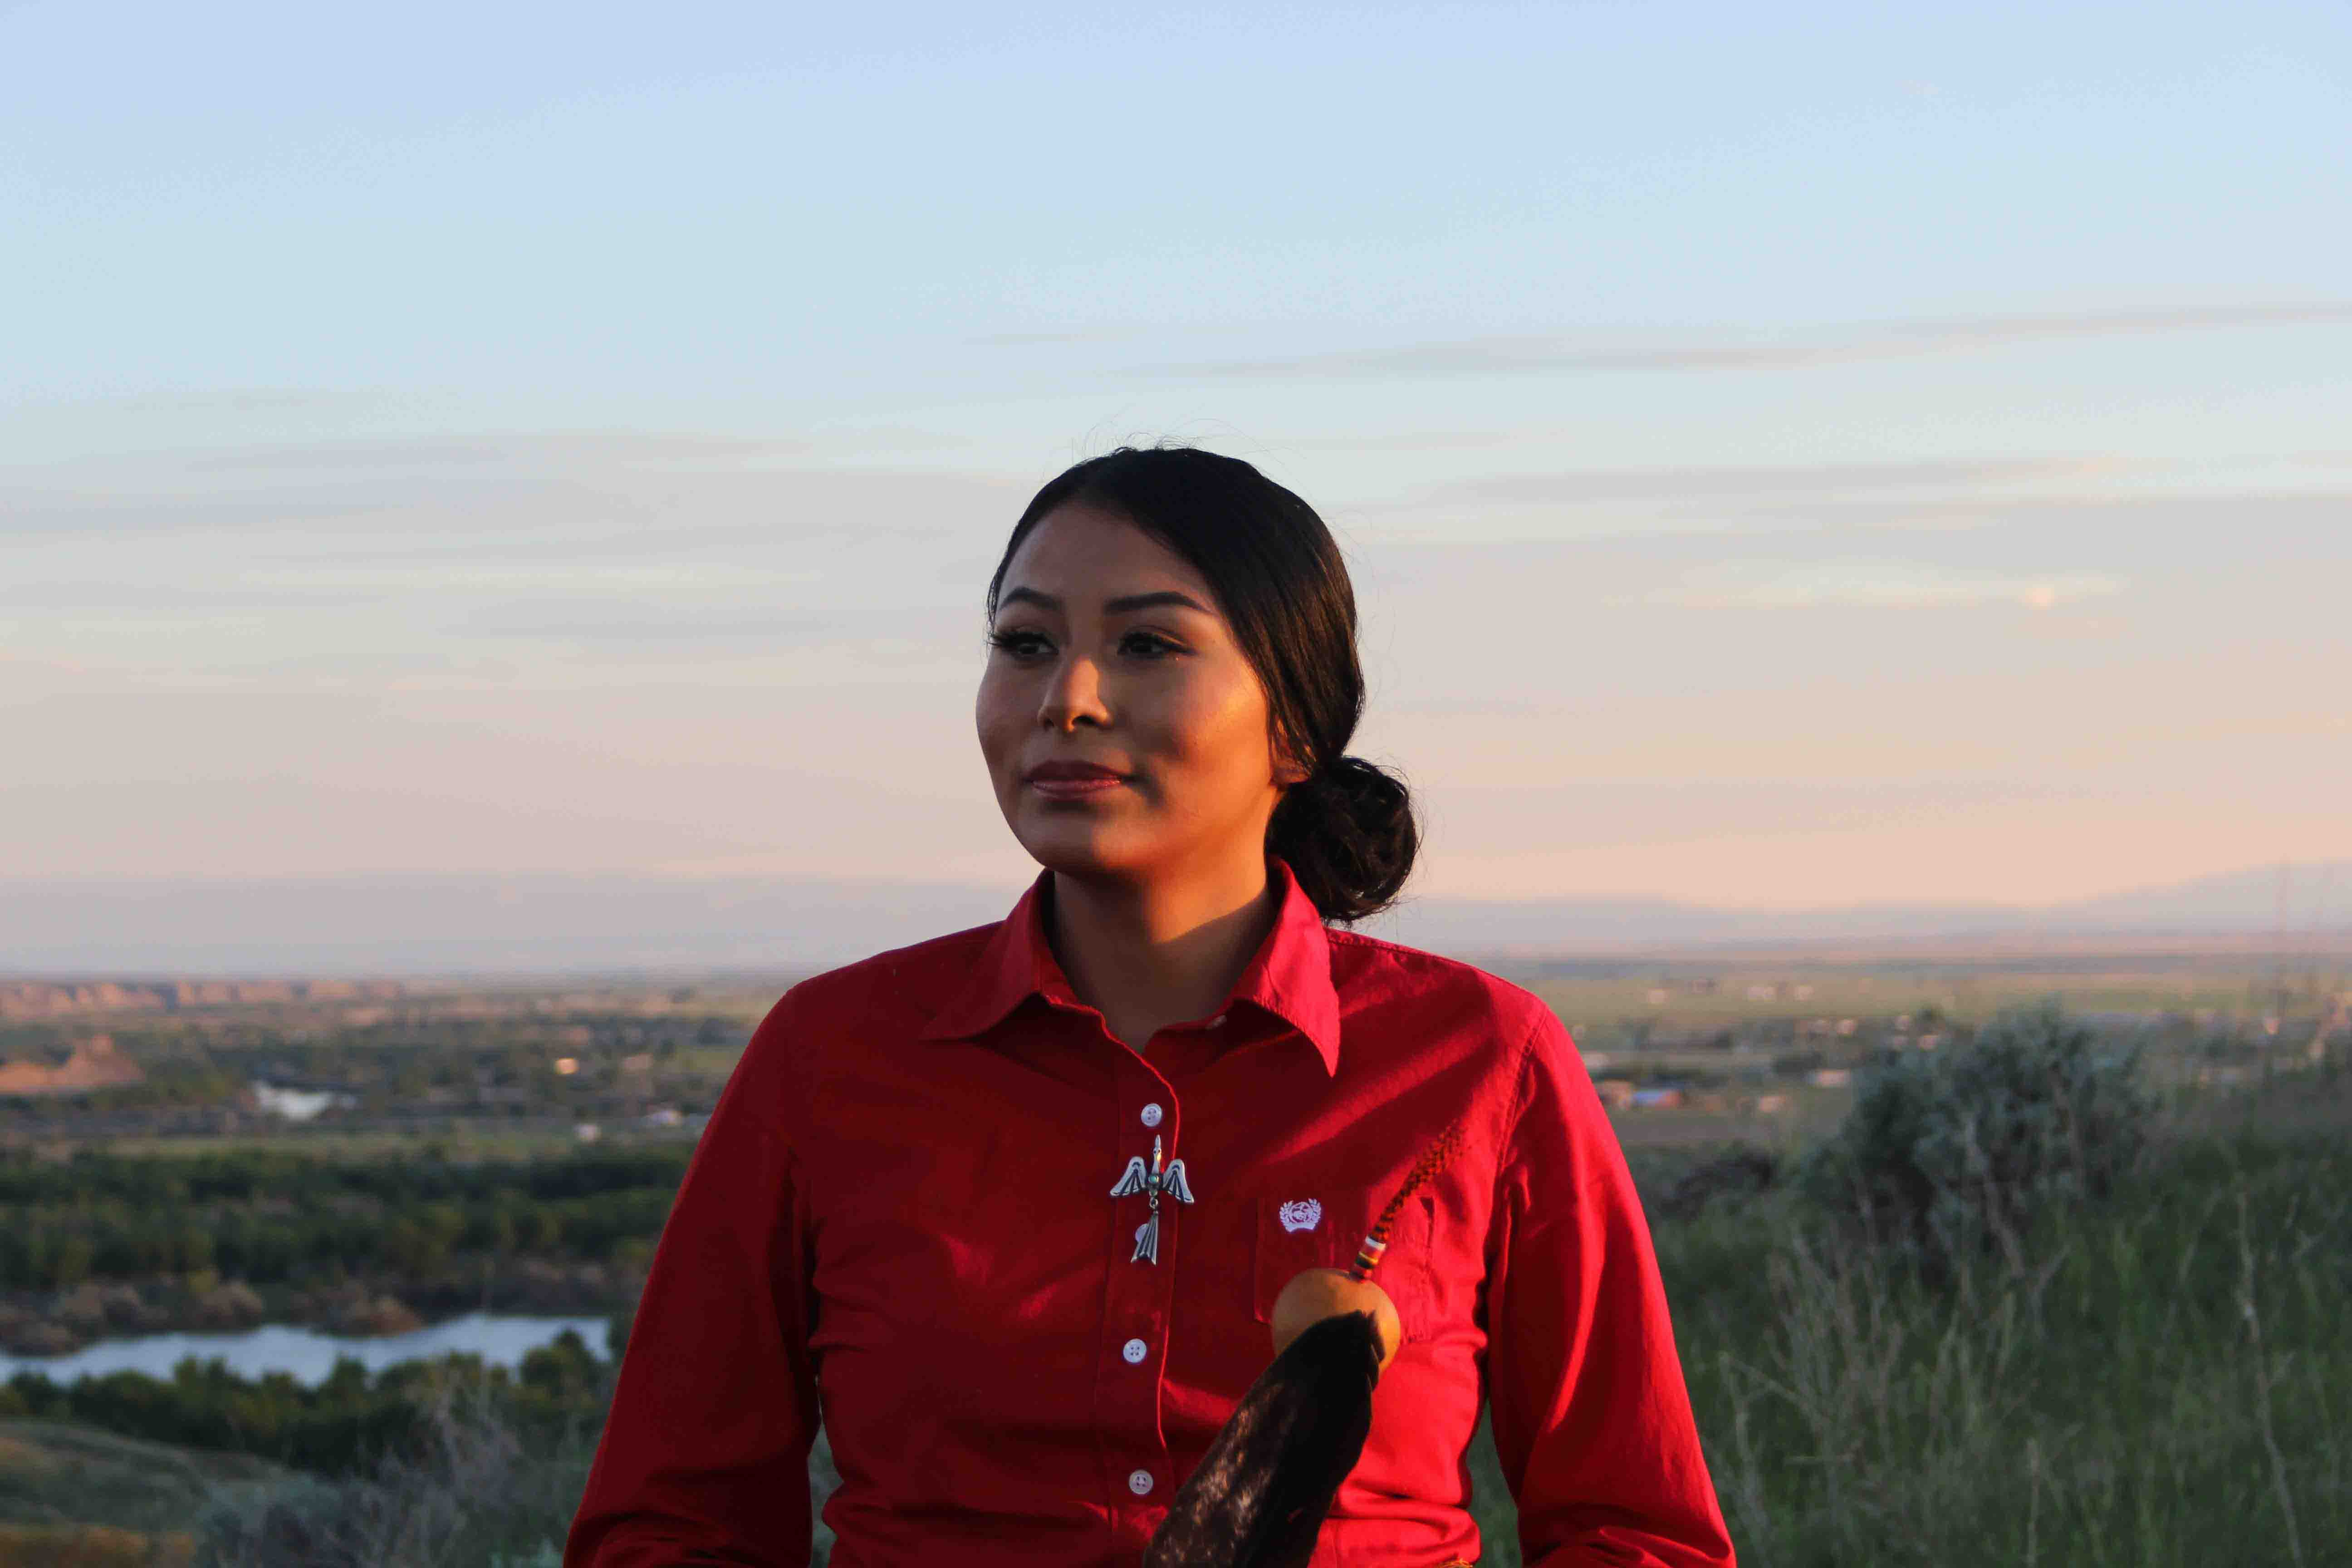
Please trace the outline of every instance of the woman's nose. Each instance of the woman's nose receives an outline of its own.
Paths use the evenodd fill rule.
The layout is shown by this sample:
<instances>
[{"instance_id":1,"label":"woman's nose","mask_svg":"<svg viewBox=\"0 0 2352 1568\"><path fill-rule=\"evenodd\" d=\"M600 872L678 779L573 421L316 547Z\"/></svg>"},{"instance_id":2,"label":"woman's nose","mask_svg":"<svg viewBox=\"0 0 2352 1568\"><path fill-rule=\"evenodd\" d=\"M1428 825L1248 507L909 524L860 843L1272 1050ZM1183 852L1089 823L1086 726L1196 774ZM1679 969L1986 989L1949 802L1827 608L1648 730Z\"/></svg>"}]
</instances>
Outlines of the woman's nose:
<instances>
[{"instance_id":1,"label":"woman's nose","mask_svg":"<svg viewBox=\"0 0 2352 1568\"><path fill-rule=\"evenodd\" d=\"M1040 721L1050 729L1066 730L1082 721L1103 724L1110 718L1101 697L1098 668L1091 658L1073 658L1058 665L1046 689L1040 710Z\"/></svg>"}]
</instances>

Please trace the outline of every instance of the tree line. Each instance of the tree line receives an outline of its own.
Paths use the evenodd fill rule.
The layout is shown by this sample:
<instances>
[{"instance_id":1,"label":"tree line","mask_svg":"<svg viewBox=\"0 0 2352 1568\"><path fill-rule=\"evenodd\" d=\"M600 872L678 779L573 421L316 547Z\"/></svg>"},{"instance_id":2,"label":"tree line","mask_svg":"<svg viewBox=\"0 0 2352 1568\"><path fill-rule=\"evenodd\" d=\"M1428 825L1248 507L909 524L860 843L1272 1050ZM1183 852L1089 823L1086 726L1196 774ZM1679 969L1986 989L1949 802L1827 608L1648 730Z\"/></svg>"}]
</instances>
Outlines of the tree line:
<instances>
[{"instance_id":1,"label":"tree line","mask_svg":"<svg viewBox=\"0 0 2352 1568\"><path fill-rule=\"evenodd\" d=\"M507 1421L529 1440L551 1438L570 1425L601 1422L610 1394L615 1362L594 1352L575 1331L566 1330L552 1344L528 1352L516 1370L486 1364L478 1355L457 1352L430 1362L401 1363L372 1374L357 1358L341 1358L329 1376L312 1387L282 1372L250 1380L228 1370L220 1359L184 1358L168 1380L129 1370L61 1384L38 1372L20 1372L0 1386L0 1415L68 1421L154 1441L247 1453L333 1477L364 1471L384 1454L410 1448L425 1432L435 1386L453 1381L484 1386ZM617 1344L616 1331L608 1331L607 1347Z\"/></svg>"},{"instance_id":2,"label":"tree line","mask_svg":"<svg viewBox=\"0 0 2352 1568\"><path fill-rule=\"evenodd\" d=\"M581 1152L556 1159L457 1162L429 1157L395 1161L337 1161L276 1152L228 1151L184 1156L121 1157L84 1150L67 1162L45 1163L26 1155L0 1158L0 1289L60 1289L89 1280L210 1271L257 1285L287 1284L360 1273L436 1274L459 1258L531 1257L599 1262L643 1256L662 1227L692 1149L678 1146Z\"/></svg>"}]
</instances>

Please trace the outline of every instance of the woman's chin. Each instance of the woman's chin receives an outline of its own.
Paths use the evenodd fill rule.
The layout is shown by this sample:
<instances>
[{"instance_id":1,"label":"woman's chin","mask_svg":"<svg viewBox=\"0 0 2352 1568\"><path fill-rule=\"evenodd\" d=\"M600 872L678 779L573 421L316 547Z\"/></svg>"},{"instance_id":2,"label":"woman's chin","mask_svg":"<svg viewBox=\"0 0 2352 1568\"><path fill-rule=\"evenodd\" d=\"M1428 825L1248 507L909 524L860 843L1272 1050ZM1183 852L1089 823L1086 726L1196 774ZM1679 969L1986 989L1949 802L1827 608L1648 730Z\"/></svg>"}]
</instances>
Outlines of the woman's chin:
<instances>
[{"instance_id":1,"label":"woman's chin","mask_svg":"<svg viewBox=\"0 0 2352 1568\"><path fill-rule=\"evenodd\" d=\"M1075 877L1116 876L1149 858L1135 853L1136 846L1121 842L1128 837L1105 825L1062 821L1047 823L1024 823L1017 836L1024 847L1043 868Z\"/></svg>"}]
</instances>

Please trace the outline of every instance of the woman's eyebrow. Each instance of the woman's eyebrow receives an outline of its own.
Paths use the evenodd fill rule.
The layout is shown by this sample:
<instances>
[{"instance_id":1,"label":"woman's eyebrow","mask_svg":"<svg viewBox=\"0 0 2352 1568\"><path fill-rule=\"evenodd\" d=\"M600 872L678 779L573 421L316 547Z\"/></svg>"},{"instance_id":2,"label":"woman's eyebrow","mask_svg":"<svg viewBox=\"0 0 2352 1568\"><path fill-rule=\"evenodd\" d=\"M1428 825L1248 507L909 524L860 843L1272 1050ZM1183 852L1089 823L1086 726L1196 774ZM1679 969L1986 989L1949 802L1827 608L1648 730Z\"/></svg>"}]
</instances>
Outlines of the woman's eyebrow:
<instances>
[{"instance_id":1,"label":"woman's eyebrow","mask_svg":"<svg viewBox=\"0 0 2352 1568\"><path fill-rule=\"evenodd\" d=\"M1208 616L1215 613L1191 596L1179 591L1168 590L1117 597L1105 601L1106 613L1116 614L1160 606L1184 606ZM1064 609L1063 603L1058 597L1024 587L1015 587L1003 595L1000 603L1026 602L1055 612Z\"/></svg>"}]
</instances>

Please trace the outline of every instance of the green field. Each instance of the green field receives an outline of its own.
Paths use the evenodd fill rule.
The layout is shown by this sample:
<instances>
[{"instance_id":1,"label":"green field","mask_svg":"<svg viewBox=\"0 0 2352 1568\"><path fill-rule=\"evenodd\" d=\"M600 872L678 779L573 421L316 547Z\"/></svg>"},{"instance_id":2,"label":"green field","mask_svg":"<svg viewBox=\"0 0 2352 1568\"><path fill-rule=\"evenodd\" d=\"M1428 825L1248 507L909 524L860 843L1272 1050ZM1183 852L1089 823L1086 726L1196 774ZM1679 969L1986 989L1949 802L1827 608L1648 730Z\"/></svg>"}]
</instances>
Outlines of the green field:
<instances>
[{"instance_id":1,"label":"green field","mask_svg":"<svg viewBox=\"0 0 2352 1568\"><path fill-rule=\"evenodd\" d=\"M2305 1018L2325 1014L2351 982L2352 954L2332 952L2031 954L1896 958L1885 955L1743 957L1711 960L1502 962L1496 970L1543 996L1589 1047L1644 1022L1670 1029L1734 1026L1779 1020L1891 1018L1931 1008L1958 1023L1979 1024L2004 1008L2053 997L2076 1013L2176 1014L2213 1026L2275 1014Z\"/></svg>"}]
</instances>

